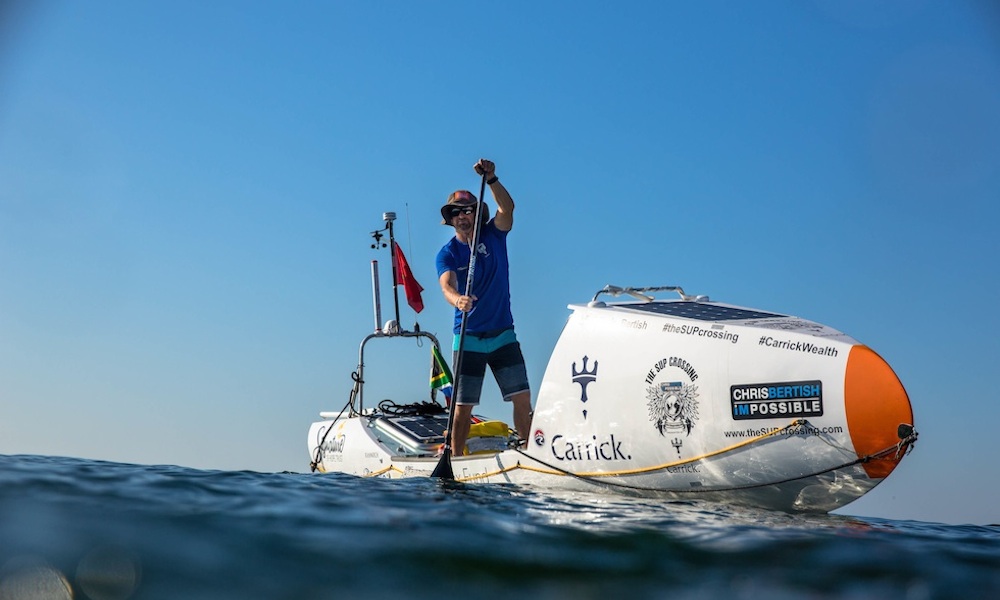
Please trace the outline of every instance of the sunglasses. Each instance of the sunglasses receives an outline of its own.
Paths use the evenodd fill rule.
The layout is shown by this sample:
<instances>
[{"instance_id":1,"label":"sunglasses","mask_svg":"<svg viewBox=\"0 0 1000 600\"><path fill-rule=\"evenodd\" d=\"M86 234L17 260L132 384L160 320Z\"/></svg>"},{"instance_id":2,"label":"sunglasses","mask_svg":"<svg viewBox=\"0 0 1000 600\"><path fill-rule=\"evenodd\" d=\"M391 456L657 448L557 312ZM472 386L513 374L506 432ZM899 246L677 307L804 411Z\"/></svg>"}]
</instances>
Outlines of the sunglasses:
<instances>
[{"instance_id":1,"label":"sunglasses","mask_svg":"<svg viewBox=\"0 0 1000 600\"><path fill-rule=\"evenodd\" d=\"M465 207L461 208L452 208L449 214L453 217L457 216L461 214L468 215L472 215L476 210L472 207Z\"/></svg>"}]
</instances>

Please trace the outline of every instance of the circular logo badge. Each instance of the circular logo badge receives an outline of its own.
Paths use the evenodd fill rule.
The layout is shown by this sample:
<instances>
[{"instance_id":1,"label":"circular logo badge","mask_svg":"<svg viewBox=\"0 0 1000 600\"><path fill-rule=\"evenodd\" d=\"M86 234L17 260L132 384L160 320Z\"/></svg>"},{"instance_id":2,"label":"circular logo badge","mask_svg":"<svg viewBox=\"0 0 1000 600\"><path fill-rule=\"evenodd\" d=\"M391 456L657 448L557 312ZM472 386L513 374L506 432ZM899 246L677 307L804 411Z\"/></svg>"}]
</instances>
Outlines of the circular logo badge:
<instances>
[{"instance_id":1,"label":"circular logo badge","mask_svg":"<svg viewBox=\"0 0 1000 600\"><path fill-rule=\"evenodd\" d=\"M534 432L534 440L535 444L539 446L543 446L545 442L545 436L543 431L539 429Z\"/></svg>"}]
</instances>

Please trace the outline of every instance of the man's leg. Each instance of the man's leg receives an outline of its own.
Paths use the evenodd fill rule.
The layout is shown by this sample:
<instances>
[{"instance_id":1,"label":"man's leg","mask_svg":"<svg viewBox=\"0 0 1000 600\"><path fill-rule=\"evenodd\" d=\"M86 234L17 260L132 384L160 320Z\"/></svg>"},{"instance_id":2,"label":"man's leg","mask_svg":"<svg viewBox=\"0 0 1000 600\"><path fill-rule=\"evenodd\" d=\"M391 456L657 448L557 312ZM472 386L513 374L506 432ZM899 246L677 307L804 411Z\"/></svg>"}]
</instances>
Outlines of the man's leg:
<instances>
[{"instance_id":1,"label":"man's leg","mask_svg":"<svg viewBox=\"0 0 1000 600\"><path fill-rule=\"evenodd\" d=\"M491 353L489 357L489 363L505 400L512 402L514 426L519 439L525 440L529 438L532 417L531 396L524 359L518 342L514 339L511 343L506 344ZM509 337L514 338L513 331L509 331Z\"/></svg>"},{"instance_id":2,"label":"man's leg","mask_svg":"<svg viewBox=\"0 0 1000 600\"><path fill-rule=\"evenodd\" d=\"M452 435L452 451L454 456L463 456L471 424L471 418L474 409L479 403L485 370L487 365L486 354L468 350L463 355L462 369L460 374L455 368L457 393L453 399L456 404ZM452 360L457 368L458 357L456 351Z\"/></svg>"},{"instance_id":3,"label":"man's leg","mask_svg":"<svg viewBox=\"0 0 1000 600\"><path fill-rule=\"evenodd\" d=\"M471 417L474 405L460 404L456 404L452 435L451 434L453 456L464 456L465 446L471 426Z\"/></svg>"},{"instance_id":4,"label":"man's leg","mask_svg":"<svg viewBox=\"0 0 1000 600\"><path fill-rule=\"evenodd\" d=\"M531 395L529 390L515 394L510 398L513 405L513 415L515 428L519 439L524 440L529 439L532 415L531 400Z\"/></svg>"}]
</instances>

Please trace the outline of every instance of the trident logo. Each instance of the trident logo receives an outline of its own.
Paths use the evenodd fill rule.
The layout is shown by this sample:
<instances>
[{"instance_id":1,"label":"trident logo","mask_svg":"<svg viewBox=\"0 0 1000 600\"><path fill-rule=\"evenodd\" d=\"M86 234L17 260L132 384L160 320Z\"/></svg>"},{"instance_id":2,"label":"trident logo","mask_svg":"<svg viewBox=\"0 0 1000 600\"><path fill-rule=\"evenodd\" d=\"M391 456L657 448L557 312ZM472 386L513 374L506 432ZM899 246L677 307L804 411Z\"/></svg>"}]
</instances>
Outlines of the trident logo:
<instances>
[{"instance_id":1,"label":"trident logo","mask_svg":"<svg viewBox=\"0 0 1000 600\"><path fill-rule=\"evenodd\" d=\"M585 403L588 401L587 390L587 385L597 380L598 361L594 361L592 370L588 372L587 367L588 356L582 357L582 367L580 371L577 370L576 361L572 365L572 380L581 385L581 402ZM586 420L587 410L583 409L583 415Z\"/></svg>"},{"instance_id":2,"label":"trident logo","mask_svg":"<svg viewBox=\"0 0 1000 600\"><path fill-rule=\"evenodd\" d=\"M674 438L671 442L672 446L675 447L679 458L681 455L681 448L683 445L683 441L679 438Z\"/></svg>"}]
</instances>

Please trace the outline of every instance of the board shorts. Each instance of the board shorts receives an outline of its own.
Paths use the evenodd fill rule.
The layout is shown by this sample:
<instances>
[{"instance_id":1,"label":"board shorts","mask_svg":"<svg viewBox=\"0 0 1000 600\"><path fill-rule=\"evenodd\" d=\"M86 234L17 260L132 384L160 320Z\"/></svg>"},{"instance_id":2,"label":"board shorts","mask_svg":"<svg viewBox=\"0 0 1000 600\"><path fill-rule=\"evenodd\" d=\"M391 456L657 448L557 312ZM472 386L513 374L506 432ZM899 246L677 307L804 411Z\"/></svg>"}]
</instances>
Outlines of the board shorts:
<instances>
[{"instance_id":1,"label":"board shorts","mask_svg":"<svg viewBox=\"0 0 1000 600\"><path fill-rule=\"evenodd\" d=\"M463 349L461 379L455 404L466 405L478 405L487 366L491 369L505 401L510 401L513 396L530 390L523 355L512 327L498 331L482 333L467 332ZM453 364L457 364L459 336L454 337L454 347Z\"/></svg>"}]
</instances>

